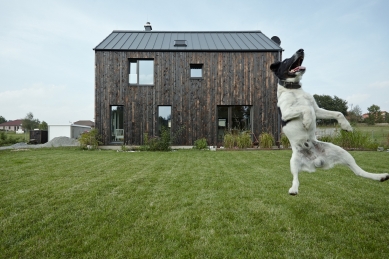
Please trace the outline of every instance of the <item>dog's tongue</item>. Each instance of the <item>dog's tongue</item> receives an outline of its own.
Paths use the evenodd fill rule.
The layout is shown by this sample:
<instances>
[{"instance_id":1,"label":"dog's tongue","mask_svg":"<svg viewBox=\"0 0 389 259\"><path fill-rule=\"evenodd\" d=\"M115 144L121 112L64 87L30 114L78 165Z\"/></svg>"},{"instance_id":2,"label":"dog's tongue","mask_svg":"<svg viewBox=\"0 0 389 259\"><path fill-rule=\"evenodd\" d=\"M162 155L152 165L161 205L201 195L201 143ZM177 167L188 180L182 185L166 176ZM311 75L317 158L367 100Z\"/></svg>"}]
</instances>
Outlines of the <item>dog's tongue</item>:
<instances>
[{"instance_id":1,"label":"dog's tongue","mask_svg":"<svg viewBox=\"0 0 389 259\"><path fill-rule=\"evenodd\" d=\"M305 70L306 68L302 66L299 66L295 68L290 71L290 72L294 73L300 71L301 70Z\"/></svg>"}]
</instances>

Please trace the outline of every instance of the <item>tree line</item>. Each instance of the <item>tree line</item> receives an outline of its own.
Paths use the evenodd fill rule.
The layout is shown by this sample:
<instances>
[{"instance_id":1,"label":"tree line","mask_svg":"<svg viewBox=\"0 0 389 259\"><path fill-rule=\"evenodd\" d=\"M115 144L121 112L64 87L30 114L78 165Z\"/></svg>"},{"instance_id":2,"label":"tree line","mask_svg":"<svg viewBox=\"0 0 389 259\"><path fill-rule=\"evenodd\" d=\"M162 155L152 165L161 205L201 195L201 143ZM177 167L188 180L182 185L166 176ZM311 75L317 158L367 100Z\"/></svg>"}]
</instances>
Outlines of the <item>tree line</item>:
<instances>
[{"instance_id":1,"label":"tree line","mask_svg":"<svg viewBox=\"0 0 389 259\"><path fill-rule=\"evenodd\" d=\"M374 125L376 123L382 123L384 122L389 123L389 116L388 112L382 112L379 106L374 104L368 108L368 117L364 118L361 109L358 105L354 106L351 103L350 110L347 104L347 101L340 98L336 96L332 97L328 95L316 95L315 93L314 98L319 107L327 110L338 111L342 113L352 123L364 122L370 125ZM336 123L336 120L319 120L316 122L320 125L330 125Z\"/></svg>"},{"instance_id":2,"label":"tree line","mask_svg":"<svg viewBox=\"0 0 389 259\"><path fill-rule=\"evenodd\" d=\"M22 128L25 130L30 131L36 129L43 130L47 130L48 128L48 124L44 121L40 122L40 120L35 118L32 112L29 112L22 121ZM0 124L6 122L8 121L2 116L0 116Z\"/></svg>"}]
</instances>

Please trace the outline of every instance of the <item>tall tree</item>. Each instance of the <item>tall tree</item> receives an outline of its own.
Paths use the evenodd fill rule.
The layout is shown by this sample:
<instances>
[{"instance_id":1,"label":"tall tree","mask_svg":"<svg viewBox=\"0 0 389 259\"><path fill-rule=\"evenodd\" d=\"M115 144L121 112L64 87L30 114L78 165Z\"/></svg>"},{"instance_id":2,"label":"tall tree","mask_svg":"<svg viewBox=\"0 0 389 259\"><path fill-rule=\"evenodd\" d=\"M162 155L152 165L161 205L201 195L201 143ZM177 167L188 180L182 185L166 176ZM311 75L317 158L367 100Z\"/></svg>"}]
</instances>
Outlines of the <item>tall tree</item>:
<instances>
[{"instance_id":1,"label":"tall tree","mask_svg":"<svg viewBox=\"0 0 389 259\"><path fill-rule=\"evenodd\" d=\"M351 123L355 123L363 121L362 120L362 111L361 109L357 104L354 108L352 104L350 105L350 110L348 112L348 119Z\"/></svg>"},{"instance_id":2,"label":"tall tree","mask_svg":"<svg viewBox=\"0 0 389 259\"><path fill-rule=\"evenodd\" d=\"M0 116L0 124L6 122L8 121L2 116Z\"/></svg>"},{"instance_id":3,"label":"tall tree","mask_svg":"<svg viewBox=\"0 0 389 259\"><path fill-rule=\"evenodd\" d=\"M22 128L26 130L30 131L34 129L39 127L40 121L38 119L34 119L33 113L29 112L23 120L22 124Z\"/></svg>"},{"instance_id":4,"label":"tall tree","mask_svg":"<svg viewBox=\"0 0 389 259\"><path fill-rule=\"evenodd\" d=\"M47 130L48 128L48 124L44 121L42 121L39 125L39 129L42 130Z\"/></svg>"},{"instance_id":5,"label":"tall tree","mask_svg":"<svg viewBox=\"0 0 389 259\"><path fill-rule=\"evenodd\" d=\"M379 106L373 104L367 109L368 111L368 118L366 119L368 124L373 125L376 123L380 123L383 122L383 118L382 113Z\"/></svg>"}]
</instances>

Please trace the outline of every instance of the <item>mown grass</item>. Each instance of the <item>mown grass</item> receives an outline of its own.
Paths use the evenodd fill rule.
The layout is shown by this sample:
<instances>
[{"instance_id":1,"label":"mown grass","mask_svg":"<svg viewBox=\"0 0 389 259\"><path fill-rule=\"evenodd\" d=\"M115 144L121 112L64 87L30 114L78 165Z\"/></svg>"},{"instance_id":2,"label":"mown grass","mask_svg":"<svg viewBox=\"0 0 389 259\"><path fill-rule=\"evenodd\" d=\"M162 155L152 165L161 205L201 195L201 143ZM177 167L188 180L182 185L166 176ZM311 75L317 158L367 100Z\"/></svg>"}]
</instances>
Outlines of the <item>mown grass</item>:
<instances>
[{"instance_id":1,"label":"mown grass","mask_svg":"<svg viewBox=\"0 0 389 259\"><path fill-rule=\"evenodd\" d=\"M0 151L0 258L389 258L389 211L389 184L356 177L346 167L337 167L328 171L300 174L300 194L295 197L287 195L291 182L289 170L290 151L203 151L143 152L83 151L72 149L41 149L25 151ZM350 152L361 166L368 171L383 172L389 170L387 152Z\"/></svg>"},{"instance_id":2,"label":"mown grass","mask_svg":"<svg viewBox=\"0 0 389 259\"><path fill-rule=\"evenodd\" d=\"M375 146L380 146L385 148L389 148L389 125L370 125L359 123L361 124L353 125L355 134L349 134L348 139L353 136L359 143L363 139L367 138L371 145L367 145L363 148L369 149ZM339 137L342 138L342 132L338 126L336 128L338 132L338 140L329 140L337 145L342 145L344 141L339 141ZM318 128L323 129L328 127L321 126ZM343 148L349 148L347 145ZM376 147L372 148L376 150ZM333 128L332 126L328 128Z\"/></svg>"},{"instance_id":3,"label":"mown grass","mask_svg":"<svg viewBox=\"0 0 389 259\"><path fill-rule=\"evenodd\" d=\"M377 125L375 126L371 126L363 124L358 124L356 127L363 132L367 134L375 141L385 146L389 146L389 126L381 126Z\"/></svg>"}]
</instances>

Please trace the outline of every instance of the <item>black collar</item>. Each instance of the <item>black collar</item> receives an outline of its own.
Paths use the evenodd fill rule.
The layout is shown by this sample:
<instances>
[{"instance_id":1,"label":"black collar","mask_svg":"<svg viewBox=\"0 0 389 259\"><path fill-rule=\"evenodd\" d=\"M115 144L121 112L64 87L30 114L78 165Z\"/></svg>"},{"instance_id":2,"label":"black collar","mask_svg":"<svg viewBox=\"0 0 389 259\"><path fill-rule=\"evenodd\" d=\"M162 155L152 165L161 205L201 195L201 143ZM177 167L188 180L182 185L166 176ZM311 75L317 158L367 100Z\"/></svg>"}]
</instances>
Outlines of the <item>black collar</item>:
<instances>
[{"instance_id":1,"label":"black collar","mask_svg":"<svg viewBox=\"0 0 389 259\"><path fill-rule=\"evenodd\" d=\"M279 80L278 83L280 85L288 89L297 89L301 88L301 85L299 83L291 82L287 82L283 80Z\"/></svg>"}]
</instances>

